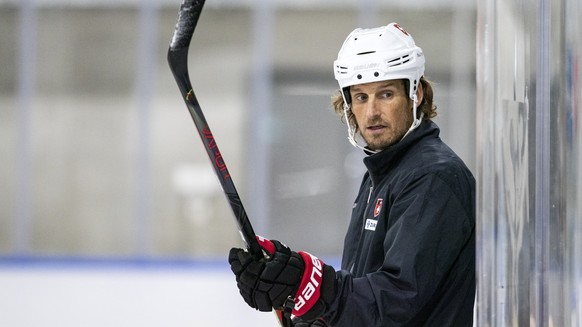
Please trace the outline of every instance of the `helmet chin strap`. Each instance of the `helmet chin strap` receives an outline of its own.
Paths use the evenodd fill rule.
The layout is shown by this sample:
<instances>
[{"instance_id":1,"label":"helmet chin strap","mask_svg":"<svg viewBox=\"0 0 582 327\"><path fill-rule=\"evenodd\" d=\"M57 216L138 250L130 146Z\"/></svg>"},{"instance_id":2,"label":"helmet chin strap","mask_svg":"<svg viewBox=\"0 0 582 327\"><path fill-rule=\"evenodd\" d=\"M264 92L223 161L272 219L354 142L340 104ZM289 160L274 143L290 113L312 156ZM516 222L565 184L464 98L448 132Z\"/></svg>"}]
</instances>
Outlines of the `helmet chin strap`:
<instances>
[{"instance_id":1,"label":"helmet chin strap","mask_svg":"<svg viewBox=\"0 0 582 327\"><path fill-rule=\"evenodd\" d=\"M416 94L414 94L412 98L413 102L413 122L409 129L408 130L401 139L400 141L402 141L408 134L414 130L421 124L424 114L422 111L419 118L417 118L418 99Z\"/></svg>"},{"instance_id":2,"label":"helmet chin strap","mask_svg":"<svg viewBox=\"0 0 582 327\"><path fill-rule=\"evenodd\" d=\"M348 139L351 144L355 147L365 151L369 153L375 154L381 152L381 150L373 150L362 146L357 142L355 134L356 134L355 128L351 126L350 122L348 118L348 113L351 109L351 105L347 104L347 102L344 95L342 93L342 97L344 97L344 101L343 112L345 121L348 128ZM401 141L410 133L414 130L421 124L424 114L425 113L421 112L420 117L416 119L417 115L418 99L415 93L413 96L413 122L408 130L400 140Z\"/></svg>"}]
</instances>

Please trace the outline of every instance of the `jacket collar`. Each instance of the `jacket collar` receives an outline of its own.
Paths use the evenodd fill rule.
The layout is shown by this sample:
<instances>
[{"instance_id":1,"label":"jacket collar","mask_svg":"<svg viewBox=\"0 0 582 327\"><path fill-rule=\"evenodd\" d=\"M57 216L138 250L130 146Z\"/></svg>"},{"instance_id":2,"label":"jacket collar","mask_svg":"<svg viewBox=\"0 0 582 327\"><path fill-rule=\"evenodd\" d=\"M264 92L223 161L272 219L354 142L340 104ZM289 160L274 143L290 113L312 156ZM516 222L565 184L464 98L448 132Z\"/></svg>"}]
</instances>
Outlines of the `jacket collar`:
<instances>
[{"instance_id":1,"label":"jacket collar","mask_svg":"<svg viewBox=\"0 0 582 327\"><path fill-rule=\"evenodd\" d=\"M378 153L369 155L368 157L364 158L364 163L368 170L375 185L376 185L380 178L388 172L405 153L417 144L420 140L429 135L434 138L438 137L440 130L436 124L429 120L425 120L413 131L407 135L404 139L384 150Z\"/></svg>"}]
</instances>

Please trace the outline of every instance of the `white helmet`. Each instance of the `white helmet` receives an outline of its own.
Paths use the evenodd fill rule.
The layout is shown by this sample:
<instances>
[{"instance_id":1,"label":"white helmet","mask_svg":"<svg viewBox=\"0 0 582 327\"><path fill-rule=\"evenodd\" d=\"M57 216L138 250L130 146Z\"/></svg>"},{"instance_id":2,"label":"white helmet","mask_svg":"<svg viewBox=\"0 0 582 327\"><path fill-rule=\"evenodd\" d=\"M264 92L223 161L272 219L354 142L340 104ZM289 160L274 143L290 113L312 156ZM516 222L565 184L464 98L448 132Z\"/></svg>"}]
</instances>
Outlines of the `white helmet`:
<instances>
[{"instance_id":1,"label":"white helmet","mask_svg":"<svg viewBox=\"0 0 582 327\"><path fill-rule=\"evenodd\" d=\"M350 110L351 98L349 92L349 86L386 80L407 79L410 83L409 96L414 102L413 108L414 122L405 136L420 124L422 117L418 118L416 113L417 101L416 91L424 72L425 59L421 48L415 45L413 37L396 23L390 23L389 25L370 29L356 29L349 34L342 46L334 63L334 74L344 98L346 121L348 125L350 142L359 148L354 139L354 131L347 120L347 111Z\"/></svg>"}]
</instances>

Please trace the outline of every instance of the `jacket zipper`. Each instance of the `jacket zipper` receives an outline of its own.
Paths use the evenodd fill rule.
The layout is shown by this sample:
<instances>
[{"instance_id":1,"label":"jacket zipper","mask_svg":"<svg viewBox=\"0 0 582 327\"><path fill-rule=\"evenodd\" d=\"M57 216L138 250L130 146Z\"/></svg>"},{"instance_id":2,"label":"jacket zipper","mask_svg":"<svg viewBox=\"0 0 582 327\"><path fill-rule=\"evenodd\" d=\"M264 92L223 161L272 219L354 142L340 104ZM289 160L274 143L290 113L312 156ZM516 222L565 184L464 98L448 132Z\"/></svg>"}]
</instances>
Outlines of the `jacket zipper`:
<instances>
[{"instance_id":1,"label":"jacket zipper","mask_svg":"<svg viewBox=\"0 0 582 327\"><path fill-rule=\"evenodd\" d=\"M367 199L366 205L363 212L362 213L362 219L363 217L362 225L360 233L360 236L358 241L360 245L361 245L363 234L365 229L366 217L366 213L368 209L368 207L374 187L373 183L371 182ZM351 273L353 273L353 269L355 265L355 261L353 261L350 266L348 270Z\"/></svg>"},{"instance_id":2,"label":"jacket zipper","mask_svg":"<svg viewBox=\"0 0 582 327\"><path fill-rule=\"evenodd\" d=\"M364 231L366 227L366 212L368 211L368 207L370 204L370 199L372 198L372 194L374 191L374 184L371 180L370 183L370 189L368 192L368 198L366 201L366 208L365 206L364 211L362 214L362 228L360 231L360 237L358 241L359 244L362 245L364 233ZM350 273L353 273L354 267L356 263L354 259L349 269ZM360 247L359 245L358 248Z\"/></svg>"},{"instance_id":3,"label":"jacket zipper","mask_svg":"<svg viewBox=\"0 0 582 327\"><path fill-rule=\"evenodd\" d=\"M370 202L371 197L374 189L374 185L372 181L371 181L370 185L369 192L366 205L363 214L363 222L362 229L361 233L363 234L365 228L366 220L366 214L368 210ZM361 237L360 238L361 240Z\"/></svg>"}]
</instances>

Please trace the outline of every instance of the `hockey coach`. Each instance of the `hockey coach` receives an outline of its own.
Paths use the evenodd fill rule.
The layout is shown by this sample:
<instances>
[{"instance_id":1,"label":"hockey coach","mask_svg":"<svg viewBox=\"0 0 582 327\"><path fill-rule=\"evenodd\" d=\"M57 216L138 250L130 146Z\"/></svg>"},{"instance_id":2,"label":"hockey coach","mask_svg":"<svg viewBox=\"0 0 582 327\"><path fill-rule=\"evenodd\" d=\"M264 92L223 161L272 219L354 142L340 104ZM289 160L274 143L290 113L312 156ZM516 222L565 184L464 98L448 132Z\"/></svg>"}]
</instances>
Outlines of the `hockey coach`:
<instances>
[{"instance_id":1,"label":"hockey coach","mask_svg":"<svg viewBox=\"0 0 582 327\"><path fill-rule=\"evenodd\" d=\"M243 299L252 307L262 311L278 310L283 313L287 326L472 326L476 284L475 273L475 179L464 163L439 137L439 127L431 120L436 114L431 83L424 77L425 59L423 52L415 43L411 35L395 22L378 28L353 30L345 40L334 63L334 73L340 89L332 98L333 108L346 122L350 143L368 153L363 162L367 169L354 203L350 223L345 237L341 268L337 271L312 254L292 251L281 242L258 238L266 254L264 259L254 259L245 249L231 248L229 261Z\"/></svg>"}]
</instances>

